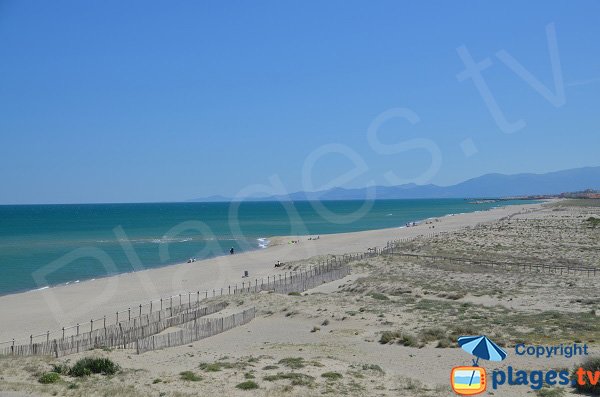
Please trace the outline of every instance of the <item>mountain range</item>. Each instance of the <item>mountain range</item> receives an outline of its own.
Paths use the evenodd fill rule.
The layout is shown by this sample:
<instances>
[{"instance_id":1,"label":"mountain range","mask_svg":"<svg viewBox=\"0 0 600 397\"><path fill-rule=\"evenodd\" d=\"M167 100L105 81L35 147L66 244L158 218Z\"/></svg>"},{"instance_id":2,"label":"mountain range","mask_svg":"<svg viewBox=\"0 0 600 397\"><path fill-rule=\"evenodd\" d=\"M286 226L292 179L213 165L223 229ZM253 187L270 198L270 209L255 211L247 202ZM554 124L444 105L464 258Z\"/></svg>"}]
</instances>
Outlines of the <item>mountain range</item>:
<instances>
[{"instance_id":1,"label":"mountain range","mask_svg":"<svg viewBox=\"0 0 600 397\"><path fill-rule=\"evenodd\" d=\"M378 199L415 199L438 198L497 198L536 195L548 195L592 189L600 189L600 167L584 167L540 174L526 173L508 175L496 173L487 174L477 177L449 186L407 184L395 186L376 186L368 188L357 188L349 189L340 187L316 192L295 192L287 195L244 198L245 200L260 201L291 201L314 200L358 200L370 197ZM221 196L208 197L190 200L196 202L234 201L232 198Z\"/></svg>"}]
</instances>

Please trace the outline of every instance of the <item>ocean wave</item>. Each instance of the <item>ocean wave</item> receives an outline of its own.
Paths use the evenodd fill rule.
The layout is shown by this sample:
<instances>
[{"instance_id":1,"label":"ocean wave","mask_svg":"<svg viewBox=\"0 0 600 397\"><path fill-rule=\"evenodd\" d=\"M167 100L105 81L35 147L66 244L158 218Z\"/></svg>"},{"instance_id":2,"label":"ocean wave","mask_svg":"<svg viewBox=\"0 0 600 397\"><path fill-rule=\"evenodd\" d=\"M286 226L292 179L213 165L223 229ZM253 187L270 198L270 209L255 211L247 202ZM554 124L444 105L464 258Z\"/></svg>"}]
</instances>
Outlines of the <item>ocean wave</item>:
<instances>
[{"instance_id":1,"label":"ocean wave","mask_svg":"<svg viewBox=\"0 0 600 397\"><path fill-rule=\"evenodd\" d=\"M194 239L191 237L161 237L163 238L159 238L125 239L119 239L118 242L127 242L137 244L145 244L150 243L154 244L175 243L179 243L192 241Z\"/></svg>"},{"instance_id":2,"label":"ocean wave","mask_svg":"<svg viewBox=\"0 0 600 397\"><path fill-rule=\"evenodd\" d=\"M259 248L267 248L270 242L267 238L257 238Z\"/></svg>"}]
</instances>

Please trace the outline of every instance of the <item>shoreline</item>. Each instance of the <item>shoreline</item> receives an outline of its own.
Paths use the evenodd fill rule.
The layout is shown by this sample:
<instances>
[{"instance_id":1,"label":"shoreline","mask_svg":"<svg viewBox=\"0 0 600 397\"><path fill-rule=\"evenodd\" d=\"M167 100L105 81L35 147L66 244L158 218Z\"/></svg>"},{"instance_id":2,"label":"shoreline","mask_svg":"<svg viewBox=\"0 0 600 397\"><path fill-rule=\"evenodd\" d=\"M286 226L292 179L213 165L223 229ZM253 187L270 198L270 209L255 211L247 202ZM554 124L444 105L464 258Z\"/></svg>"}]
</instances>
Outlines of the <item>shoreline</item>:
<instances>
[{"instance_id":1,"label":"shoreline","mask_svg":"<svg viewBox=\"0 0 600 397\"><path fill-rule=\"evenodd\" d=\"M220 256L189 263L181 263L88 280L64 285L0 296L0 303L5 321L0 332L0 342L16 338L28 337L32 332L55 331L64 326L87 322L115 312L142 304L159 297L172 296L174 292L202 291L221 288L243 281L242 275L246 270L250 272L250 280L268 276L274 272L273 265L279 260L285 263L304 260L313 257L366 251L369 247L385 245L387 241L426 234L455 230L480 223L492 221L527 209L540 208L543 203L519 204L497 207L487 210L441 216L433 229L423 220L415 227L398 227L346 233L324 234L317 240L307 240L305 236L285 236L268 238L271 242L268 248L248 251L233 255ZM300 239L298 244L276 244L287 239Z\"/></svg>"},{"instance_id":2,"label":"shoreline","mask_svg":"<svg viewBox=\"0 0 600 397\"><path fill-rule=\"evenodd\" d=\"M438 216L412 220L403 225L378 229L368 229L350 232L332 233L320 233L306 234L287 236L276 236L257 237L252 239L257 241L258 246L239 251L238 254L260 251L273 247L273 243L288 238L292 239L295 238L310 237L316 235L330 236L333 235L342 235L352 233L371 232L381 230L392 230L405 228L409 224L414 222L418 225L423 222L433 219L456 216L467 214L483 212L506 207L528 205L542 204L552 200L518 200L527 202L525 203L521 202L512 204L495 206L484 210L476 210L468 212L450 213ZM84 279L71 280L54 284L50 284L31 289L26 288L12 291L5 293L0 292L0 298L13 295L30 293L50 289L67 287L92 281L132 274L142 271L160 269L184 264L199 263L221 257L229 256L227 252L223 251L223 253L203 258L198 258L193 262L179 261L146 267L142 269L94 276L92 278Z\"/></svg>"}]
</instances>

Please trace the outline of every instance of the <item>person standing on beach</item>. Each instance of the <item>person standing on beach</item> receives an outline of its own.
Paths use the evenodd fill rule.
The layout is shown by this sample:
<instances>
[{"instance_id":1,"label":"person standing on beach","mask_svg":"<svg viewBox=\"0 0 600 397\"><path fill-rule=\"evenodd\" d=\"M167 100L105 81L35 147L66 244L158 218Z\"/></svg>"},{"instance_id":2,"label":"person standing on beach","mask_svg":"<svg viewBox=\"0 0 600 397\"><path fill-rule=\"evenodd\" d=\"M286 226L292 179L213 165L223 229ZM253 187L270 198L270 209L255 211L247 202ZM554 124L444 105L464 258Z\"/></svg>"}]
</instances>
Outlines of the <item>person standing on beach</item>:
<instances>
[{"instance_id":1,"label":"person standing on beach","mask_svg":"<svg viewBox=\"0 0 600 397\"><path fill-rule=\"evenodd\" d=\"M234 249L232 246L230 249L230 254L233 255L234 253Z\"/></svg>"}]
</instances>

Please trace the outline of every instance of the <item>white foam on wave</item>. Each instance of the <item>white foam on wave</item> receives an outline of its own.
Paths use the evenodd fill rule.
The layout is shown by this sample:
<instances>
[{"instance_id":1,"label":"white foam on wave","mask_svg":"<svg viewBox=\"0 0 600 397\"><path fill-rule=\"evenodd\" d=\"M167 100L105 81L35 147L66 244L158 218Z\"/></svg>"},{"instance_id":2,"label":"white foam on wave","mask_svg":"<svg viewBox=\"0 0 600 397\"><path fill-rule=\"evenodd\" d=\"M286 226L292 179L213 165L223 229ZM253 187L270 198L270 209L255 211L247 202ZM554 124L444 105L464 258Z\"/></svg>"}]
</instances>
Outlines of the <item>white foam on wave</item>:
<instances>
[{"instance_id":1,"label":"white foam on wave","mask_svg":"<svg viewBox=\"0 0 600 397\"><path fill-rule=\"evenodd\" d=\"M267 248L270 242L267 238L259 238L257 239L259 248Z\"/></svg>"},{"instance_id":2,"label":"white foam on wave","mask_svg":"<svg viewBox=\"0 0 600 397\"><path fill-rule=\"evenodd\" d=\"M190 237L188 238L180 238L182 237L176 238L172 237L174 238L162 237L164 238L154 239L150 240L150 242L156 244L173 243L177 243L188 242L193 240L194 239ZM139 240L140 242L144 242L144 240Z\"/></svg>"}]
</instances>

